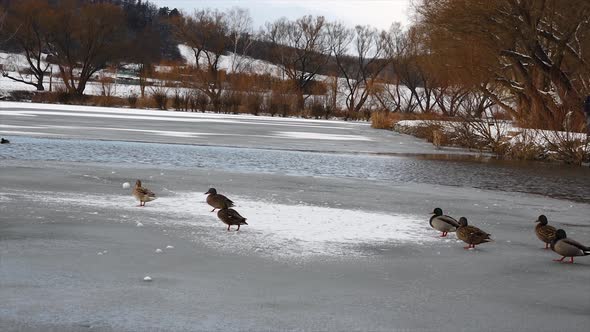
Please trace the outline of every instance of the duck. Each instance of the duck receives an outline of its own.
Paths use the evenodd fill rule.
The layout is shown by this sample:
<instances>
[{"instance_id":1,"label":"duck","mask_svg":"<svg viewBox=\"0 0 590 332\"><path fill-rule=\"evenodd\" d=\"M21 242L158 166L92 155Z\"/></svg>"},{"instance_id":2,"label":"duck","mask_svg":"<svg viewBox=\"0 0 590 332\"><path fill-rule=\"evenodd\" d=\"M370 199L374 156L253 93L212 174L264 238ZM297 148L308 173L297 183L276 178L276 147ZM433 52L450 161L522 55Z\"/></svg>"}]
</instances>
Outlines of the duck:
<instances>
[{"instance_id":1,"label":"duck","mask_svg":"<svg viewBox=\"0 0 590 332\"><path fill-rule=\"evenodd\" d=\"M468 225L468 221L465 217L461 217L458 222L460 226L457 228L456 233L457 237L469 245L463 248L466 249L475 248L475 246L480 244L493 241L490 237L490 234L487 233L476 227Z\"/></svg>"},{"instance_id":2,"label":"duck","mask_svg":"<svg viewBox=\"0 0 590 332\"><path fill-rule=\"evenodd\" d=\"M206 201L209 205L213 207L213 210L210 211L213 212L217 209L221 209L226 204L228 208L234 206L234 202L226 197L226 196L219 194L217 192L215 188L209 188L209 190L204 195L208 195Z\"/></svg>"},{"instance_id":3,"label":"duck","mask_svg":"<svg viewBox=\"0 0 590 332\"><path fill-rule=\"evenodd\" d=\"M459 226L457 220L449 216L443 214L442 208L435 208L432 213L434 215L430 219L429 223L431 227L438 231L442 232L441 237L446 237L449 232L455 232Z\"/></svg>"},{"instance_id":4,"label":"duck","mask_svg":"<svg viewBox=\"0 0 590 332\"><path fill-rule=\"evenodd\" d=\"M0 144L8 144L11 142L7 139L3 138L0 139Z\"/></svg>"},{"instance_id":5,"label":"duck","mask_svg":"<svg viewBox=\"0 0 590 332\"><path fill-rule=\"evenodd\" d=\"M132 192L133 196L138 199L140 203L139 207L144 207L146 202L152 201L156 199L156 197L155 193L144 187L142 187L142 183L140 180L136 180L136 183L134 188Z\"/></svg>"},{"instance_id":6,"label":"duck","mask_svg":"<svg viewBox=\"0 0 590 332\"><path fill-rule=\"evenodd\" d=\"M574 256L585 256L590 255L590 247L585 246L578 242L574 240L567 238L566 232L562 229L558 229L555 234L555 237L552 241L550 246L552 250L563 257L560 259L554 259L554 261L562 262L566 257L570 257L569 263L574 264Z\"/></svg>"},{"instance_id":7,"label":"duck","mask_svg":"<svg viewBox=\"0 0 590 332\"><path fill-rule=\"evenodd\" d=\"M247 219L240 215L236 210L229 208L228 204L224 203L221 209L217 213L218 218L224 223L228 226L226 231L230 231L230 227L233 225L237 225L237 231L239 231L241 225L248 225L246 221Z\"/></svg>"},{"instance_id":8,"label":"duck","mask_svg":"<svg viewBox=\"0 0 590 332\"><path fill-rule=\"evenodd\" d=\"M556 228L552 226L548 225L548 218L544 215L540 215L534 223L539 223L535 227L535 233L538 238L545 243L545 249L549 249L551 243L555 237L556 232Z\"/></svg>"}]
</instances>

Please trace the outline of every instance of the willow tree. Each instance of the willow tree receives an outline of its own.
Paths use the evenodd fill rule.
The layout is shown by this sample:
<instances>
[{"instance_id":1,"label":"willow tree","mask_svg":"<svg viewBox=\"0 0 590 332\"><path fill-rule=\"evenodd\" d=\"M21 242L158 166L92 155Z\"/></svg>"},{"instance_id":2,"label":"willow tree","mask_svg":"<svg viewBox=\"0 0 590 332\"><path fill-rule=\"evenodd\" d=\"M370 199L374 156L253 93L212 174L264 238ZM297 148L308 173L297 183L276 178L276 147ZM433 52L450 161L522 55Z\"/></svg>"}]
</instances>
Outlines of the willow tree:
<instances>
[{"instance_id":1,"label":"willow tree","mask_svg":"<svg viewBox=\"0 0 590 332\"><path fill-rule=\"evenodd\" d=\"M476 86L523 125L559 129L568 113L581 117L582 98L590 92L588 81L589 65L584 56L590 51L590 2L585 0L423 0L418 7L422 25L427 34L429 52L440 60L440 65L446 68L465 85ZM502 97L507 94L512 99L508 102Z\"/></svg>"}]
</instances>

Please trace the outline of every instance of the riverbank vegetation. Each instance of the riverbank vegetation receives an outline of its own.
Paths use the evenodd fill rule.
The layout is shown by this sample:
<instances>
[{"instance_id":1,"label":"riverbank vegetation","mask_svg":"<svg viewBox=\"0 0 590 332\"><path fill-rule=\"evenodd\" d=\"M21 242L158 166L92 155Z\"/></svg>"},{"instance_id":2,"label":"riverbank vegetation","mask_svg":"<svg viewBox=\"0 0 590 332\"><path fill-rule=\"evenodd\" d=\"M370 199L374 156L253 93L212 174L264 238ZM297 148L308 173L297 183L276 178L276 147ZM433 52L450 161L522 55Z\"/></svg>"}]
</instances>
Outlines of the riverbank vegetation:
<instances>
[{"instance_id":1,"label":"riverbank vegetation","mask_svg":"<svg viewBox=\"0 0 590 332\"><path fill-rule=\"evenodd\" d=\"M578 164L588 159L588 142L582 105L585 97L590 94L590 66L584 57L590 50L590 3L583 0L560 1L496 0L419 0L414 5L415 23L407 28L394 23L387 31L367 26L352 27L317 16L275 20L255 31L249 12L238 7L227 10L201 9L188 13L165 7L159 8L147 1L125 0L96 1L2 0L0 6L4 14L0 39L3 99L190 111L371 121L373 128L392 129L426 138L438 147L453 145L490 152L506 158L556 160Z\"/></svg>"}]
</instances>

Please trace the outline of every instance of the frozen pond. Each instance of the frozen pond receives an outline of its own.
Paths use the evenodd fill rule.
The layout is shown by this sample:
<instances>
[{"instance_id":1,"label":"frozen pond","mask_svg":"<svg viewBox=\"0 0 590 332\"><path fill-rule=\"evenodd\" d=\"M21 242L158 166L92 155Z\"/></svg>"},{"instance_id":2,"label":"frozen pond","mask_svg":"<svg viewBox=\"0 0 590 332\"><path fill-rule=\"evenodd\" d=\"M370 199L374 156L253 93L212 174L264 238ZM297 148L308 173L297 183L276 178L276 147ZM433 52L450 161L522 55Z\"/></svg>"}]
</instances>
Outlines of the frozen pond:
<instances>
[{"instance_id":1,"label":"frozen pond","mask_svg":"<svg viewBox=\"0 0 590 332\"><path fill-rule=\"evenodd\" d=\"M11 144L1 146L0 159L41 160L100 163L170 168L199 168L231 171L236 172L269 173L304 176L357 178L395 183L418 183L531 193L583 202L590 202L590 169L563 165L532 163L513 163L494 161L445 160L429 158L389 156L366 154L344 154L241 148L130 142L14 137Z\"/></svg>"}]
</instances>

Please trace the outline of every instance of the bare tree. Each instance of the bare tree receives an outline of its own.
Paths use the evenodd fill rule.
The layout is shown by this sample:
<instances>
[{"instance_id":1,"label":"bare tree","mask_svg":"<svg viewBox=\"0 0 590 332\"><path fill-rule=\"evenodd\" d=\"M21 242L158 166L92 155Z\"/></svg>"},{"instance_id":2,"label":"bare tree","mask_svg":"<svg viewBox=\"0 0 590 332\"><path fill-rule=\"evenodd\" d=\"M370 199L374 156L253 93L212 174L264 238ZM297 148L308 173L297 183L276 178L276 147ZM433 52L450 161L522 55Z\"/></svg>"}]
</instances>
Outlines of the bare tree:
<instances>
[{"instance_id":1,"label":"bare tree","mask_svg":"<svg viewBox=\"0 0 590 332\"><path fill-rule=\"evenodd\" d=\"M355 29L348 29L343 24L338 23L330 25L329 29L331 39L332 51L341 74L344 78L346 90L346 106L349 114L360 112L369 97L378 77L388 64L390 58L387 53L387 33L384 31L379 31L368 26L356 26Z\"/></svg>"},{"instance_id":2,"label":"bare tree","mask_svg":"<svg viewBox=\"0 0 590 332\"><path fill-rule=\"evenodd\" d=\"M46 60L45 52L47 48L47 39L48 21L52 11L46 0L23 0L12 4L14 5L9 8L7 19L7 27L23 54L27 62L27 66L26 75L23 71L20 64L16 63L13 68L18 76L12 76L8 71L3 71L3 76L15 81L30 85L35 86L38 91L44 91L43 81L50 65ZM34 80L30 80L27 76L33 75Z\"/></svg>"},{"instance_id":3,"label":"bare tree","mask_svg":"<svg viewBox=\"0 0 590 332\"><path fill-rule=\"evenodd\" d=\"M70 94L82 95L90 78L98 71L106 67L109 61L114 61L120 56L122 49L119 38L125 33L121 30L123 25L123 13L120 7L111 4L101 3L78 6L75 2L63 1L52 16L49 40L49 51L57 63L65 86Z\"/></svg>"},{"instance_id":4,"label":"bare tree","mask_svg":"<svg viewBox=\"0 0 590 332\"><path fill-rule=\"evenodd\" d=\"M174 24L177 36L192 50L195 58L194 69L191 74L195 78L191 84L209 97L211 103L215 109L219 109L220 105L220 101L225 73L220 67L220 59L229 45L229 39L227 38L229 30L226 18L224 13L216 10L210 10L205 10L195 11L193 15L180 17Z\"/></svg>"},{"instance_id":5,"label":"bare tree","mask_svg":"<svg viewBox=\"0 0 590 332\"><path fill-rule=\"evenodd\" d=\"M247 68L249 63L247 57L249 51L253 43L253 22L248 10L240 7L233 7L226 12L225 19L227 23L228 34L232 47L232 56L230 70L231 73L241 72Z\"/></svg>"},{"instance_id":6,"label":"bare tree","mask_svg":"<svg viewBox=\"0 0 590 332\"><path fill-rule=\"evenodd\" d=\"M331 47L327 32L327 25L324 17L305 16L294 21L290 21L284 18L278 20L272 23L267 23L264 33L264 39L272 45L272 56L274 60L281 68L283 72L292 83L297 90L298 104L298 109L303 109L304 105L306 89L317 74L320 69L325 65L329 58Z\"/></svg>"}]
</instances>

